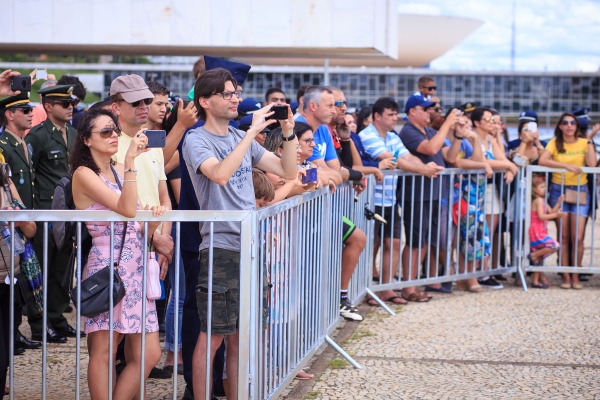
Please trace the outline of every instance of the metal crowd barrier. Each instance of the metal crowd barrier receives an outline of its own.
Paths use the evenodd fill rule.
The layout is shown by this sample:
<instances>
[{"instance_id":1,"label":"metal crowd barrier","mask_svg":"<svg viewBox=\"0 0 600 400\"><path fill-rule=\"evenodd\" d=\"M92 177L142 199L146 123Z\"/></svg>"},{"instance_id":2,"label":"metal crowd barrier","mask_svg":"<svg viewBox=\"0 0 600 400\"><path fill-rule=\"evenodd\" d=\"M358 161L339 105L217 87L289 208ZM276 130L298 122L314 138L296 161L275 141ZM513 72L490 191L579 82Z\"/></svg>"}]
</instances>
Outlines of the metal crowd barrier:
<instances>
[{"instance_id":1,"label":"metal crowd barrier","mask_svg":"<svg viewBox=\"0 0 600 400\"><path fill-rule=\"evenodd\" d=\"M353 364L358 366L329 336L341 320L339 312L340 283L342 255L342 215L351 218L357 227L369 233L370 222L364 217L364 206L369 204L372 188L357 196L350 185L339 186L333 195L325 188L315 192L300 195L258 211L258 243L259 287L269 295L257 294L258 310L263 309L264 301L268 302L266 321L257 318L252 324L255 332L261 332L252 341L258 350L256 354L251 354L251 364L255 370L251 374L254 383L253 398L262 399L278 396L301 370L302 364L312 357L325 341L330 344ZM350 298L356 302L364 295L368 281L369 254L362 254L350 285Z\"/></svg>"},{"instance_id":2,"label":"metal crowd barrier","mask_svg":"<svg viewBox=\"0 0 600 400\"><path fill-rule=\"evenodd\" d=\"M177 237L174 258L179 263L179 221L203 221L212 225L222 221L238 222L241 228L241 247L239 343L238 399L269 398L278 395L301 369L302 365L326 342L359 367L329 336L341 320L339 313L340 279L342 244L342 215L349 216L371 241L372 223L365 218L364 209L372 201L372 180L369 189L357 196L351 186L343 184L332 195L327 188L298 196L257 211L221 211L217 214L209 211L171 211L160 217L152 217L150 211L140 211L134 221L171 221L176 225ZM114 242L114 230L117 223L131 220L108 211L45 211L20 210L3 213L2 217L10 222L23 220L41 222L44 228L44 255L41 261L44 279L43 292L47 294L47 274L49 266L47 261L49 226L54 221L78 222L78 232L85 221L110 221L110 232ZM81 352L81 336L75 338L74 382L64 382L63 396L77 399L87 396L87 383L82 381L81 369L86 367ZM364 296L370 273L370 254L367 246L361 257L349 287L351 299L356 302ZM48 398L48 381L52 376L46 337L46 323L44 321L41 374L41 399ZM13 337L14 325L13 305L11 300L10 331L10 399L22 397L21 390L15 386ZM81 284L81 250L77 253L76 286ZM176 400L180 379L175 372L172 379L172 397ZM83 320L77 311L76 331L82 330ZM47 321L47 298L44 294L43 320ZM173 287L177 295L179 279L177 275ZM113 363L109 363L109 379L112 379ZM143 398L146 389L140 382L140 391ZM36 396L28 387L26 397ZM144 272L143 294L145 298L146 276ZM110 340L110 352L118 345ZM111 262L119 256L111 251ZM211 239L210 265L212 269L212 243ZM142 335L142 347L145 346L145 331ZM175 315L180 306L175 302ZM175 348L179 344L175 335ZM209 293L212 286L212 279L209 283ZM148 259L144 255L144 266Z\"/></svg>"},{"instance_id":3,"label":"metal crowd barrier","mask_svg":"<svg viewBox=\"0 0 600 400\"><path fill-rule=\"evenodd\" d=\"M573 214L569 214L569 229L556 221L547 221L548 235L560 243L560 250L556 253L549 256L539 265L532 265L527 256L530 252L529 229L531 225L532 182L535 176L546 181L546 203L548 203L553 173L563 177L567 170L535 166L530 166L526 168L524 199L526 203L525 214L522 220L524 236L523 244L524 250L519 266L526 272L578 273L595 274L600 273L600 266L596 260L600 252L600 245L596 244L600 227L596 221L597 215L598 199L600 195L600 168L580 168L584 173L577 176L578 184L589 193L586 202L589 210L587 215L583 215L579 218L574 218ZM582 198L577 196L576 201L569 206L579 208L586 205L582 203ZM564 195L567 188L563 182L559 186L560 194ZM588 184L581 184L585 173L587 176ZM579 256L581 262L574 256L578 253L583 253ZM583 232L583 238L576 234L576 232Z\"/></svg>"},{"instance_id":4,"label":"metal crowd barrier","mask_svg":"<svg viewBox=\"0 0 600 400\"><path fill-rule=\"evenodd\" d=\"M427 183L424 176L397 170L383 172L387 176L393 176L397 183L397 196L395 205L382 207L382 215L398 215L397 223L393 218L387 221L391 233L386 235L383 224L375 231L374 252L374 278L368 290L374 292L462 280L515 272L519 248L508 240L507 233L516 228L504 218L512 191L505 181L503 172L496 172L488 179L484 170L468 170L447 168L436 178ZM480 249L482 236L486 229L490 253L488 257L479 257L476 252ZM438 202L428 201L429 197L422 190L418 190L419 185L430 192L435 191L440 193ZM475 231L475 235L460 234L461 225L466 232ZM408 242L415 248L412 252L405 247ZM492 222L497 219L495 230L488 222ZM413 205L402 212L402 208L409 203ZM465 196L466 190L471 190L471 196ZM486 217L486 206L490 215ZM413 228L407 230L407 225Z\"/></svg>"}]
</instances>

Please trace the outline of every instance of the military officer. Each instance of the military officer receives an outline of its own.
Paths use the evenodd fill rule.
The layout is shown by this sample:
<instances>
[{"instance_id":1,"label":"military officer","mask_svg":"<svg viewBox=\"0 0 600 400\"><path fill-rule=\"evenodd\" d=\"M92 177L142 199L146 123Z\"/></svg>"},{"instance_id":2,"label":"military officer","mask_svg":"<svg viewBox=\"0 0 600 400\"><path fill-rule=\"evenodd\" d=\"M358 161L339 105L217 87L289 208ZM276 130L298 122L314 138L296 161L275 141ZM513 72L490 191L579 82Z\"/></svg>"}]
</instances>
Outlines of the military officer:
<instances>
[{"instance_id":1,"label":"military officer","mask_svg":"<svg viewBox=\"0 0 600 400\"><path fill-rule=\"evenodd\" d=\"M33 209L51 209L52 200L56 184L60 179L68 174L69 155L76 137L76 130L67 123L72 119L73 109L79 101L73 94L73 85L58 85L38 90L42 99L42 103L48 118L40 124L33 127L25 138L26 144L31 145L33 166L35 170ZM68 268L69 254L57 248L52 232L48 233L48 276L47 297L49 325L47 332L49 342L62 343L67 342L66 337L76 337L76 330L69 325L63 314L69 305L68 285L63 285ZM38 229L34 242L34 246L39 259L43 259L43 245L44 231L42 223L38 223ZM32 340L42 340L42 323L41 318L29 323L32 327Z\"/></svg>"}]
</instances>

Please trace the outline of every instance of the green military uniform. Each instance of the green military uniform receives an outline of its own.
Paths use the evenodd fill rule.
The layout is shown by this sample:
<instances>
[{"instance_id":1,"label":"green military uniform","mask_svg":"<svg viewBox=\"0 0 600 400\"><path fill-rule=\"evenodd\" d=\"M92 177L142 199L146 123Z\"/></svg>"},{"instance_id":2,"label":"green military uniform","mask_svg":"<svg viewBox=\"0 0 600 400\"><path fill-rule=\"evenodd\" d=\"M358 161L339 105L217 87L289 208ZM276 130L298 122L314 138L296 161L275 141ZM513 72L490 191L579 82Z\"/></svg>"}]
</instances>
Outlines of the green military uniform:
<instances>
[{"instance_id":1,"label":"green military uniform","mask_svg":"<svg viewBox=\"0 0 600 400\"><path fill-rule=\"evenodd\" d=\"M66 128L66 144L60 129L53 124L50 118L32 128L25 138L26 143L31 146L32 154L31 158L35 171L33 197L33 209L51 209L54 190L58 181L69 173L69 156L77 134L76 130L67 123ZM68 323L62 314L70 303L68 288L63 284L68 268L69 254L57 248L52 231L49 228L48 237L48 279L47 300L49 321L54 329L58 331L68 329ZM74 99L72 95L72 85L62 85L47 88L39 91L43 99L59 101ZM39 259L43 260L43 249L44 227L43 223L38 223L36 235L34 241L34 247ZM30 322L33 334L40 334L42 330L42 319Z\"/></svg>"},{"instance_id":2,"label":"green military uniform","mask_svg":"<svg viewBox=\"0 0 600 400\"><path fill-rule=\"evenodd\" d=\"M5 162L10 165L12 172L12 180L19 194L23 203L28 209L32 209L34 200L33 187L34 174L33 165L31 161L31 147L28 148L29 153L26 157L24 148L17 138L5 130L0 136L0 150L5 158Z\"/></svg>"}]
</instances>

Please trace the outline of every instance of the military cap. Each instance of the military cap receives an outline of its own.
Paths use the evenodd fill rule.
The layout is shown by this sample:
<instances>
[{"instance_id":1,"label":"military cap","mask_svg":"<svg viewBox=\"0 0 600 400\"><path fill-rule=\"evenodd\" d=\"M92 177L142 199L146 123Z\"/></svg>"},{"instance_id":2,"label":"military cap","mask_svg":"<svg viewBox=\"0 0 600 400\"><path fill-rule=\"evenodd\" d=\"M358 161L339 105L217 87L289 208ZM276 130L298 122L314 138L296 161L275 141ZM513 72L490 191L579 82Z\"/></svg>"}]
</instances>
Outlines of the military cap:
<instances>
[{"instance_id":1,"label":"military cap","mask_svg":"<svg viewBox=\"0 0 600 400\"><path fill-rule=\"evenodd\" d=\"M3 110L11 108L30 108L33 106L29 102L29 92L24 92L17 95L5 98L0 101L0 110Z\"/></svg>"},{"instance_id":2,"label":"military cap","mask_svg":"<svg viewBox=\"0 0 600 400\"><path fill-rule=\"evenodd\" d=\"M578 117L584 117L589 118L589 113L590 109L586 107L572 111L573 115L577 116Z\"/></svg>"},{"instance_id":3,"label":"military cap","mask_svg":"<svg viewBox=\"0 0 600 400\"><path fill-rule=\"evenodd\" d=\"M469 113L473 111L476 107L477 106L476 103L472 102L468 102L459 106L458 109L465 113Z\"/></svg>"},{"instance_id":4,"label":"military cap","mask_svg":"<svg viewBox=\"0 0 600 400\"><path fill-rule=\"evenodd\" d=\"M220 58L213 57L205 55L204 57L205 63L205 67L206 71L218 68L223 68L230 72L233 76L238 84L238 85L242 86L246 79L251 68L251 66L246 64L241 63L227 60Z\"/></svg>"},{"instance_id":5,"label":"military cap","mask_svg":"<svg viewBox=\"0 0 600 400\"><path fill-rule=\"evenodd\" d=\"M38 90L38 94L40 94L43 99L62 100L77 100L77 97L73 95L74 85L55 85Z\"/></svg>"},{"instance_id":6,"label":"military cap","mask_svg":"<svg viewBox=\"0 0 600 400\"><path fill-rule=\"evenodd\" d=\"M241 102L239 103L238 107L238 111L239 115L247 115L259 110L261 107L261 103L256 100L252 98L246 98Z\"/></svg>"}]
</instances>

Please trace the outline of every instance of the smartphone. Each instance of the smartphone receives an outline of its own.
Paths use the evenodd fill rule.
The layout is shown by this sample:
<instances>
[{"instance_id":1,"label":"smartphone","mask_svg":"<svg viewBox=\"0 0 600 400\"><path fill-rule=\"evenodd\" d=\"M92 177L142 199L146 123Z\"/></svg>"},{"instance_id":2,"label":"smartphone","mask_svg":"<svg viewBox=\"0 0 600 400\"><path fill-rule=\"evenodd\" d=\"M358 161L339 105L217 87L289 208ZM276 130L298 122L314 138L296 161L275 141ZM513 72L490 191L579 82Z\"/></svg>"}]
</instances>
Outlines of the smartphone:
<instances>
[{"instance_id":1,"label":"smartphone","mask_svg":"<svg viewBox=\"0 0 600 400\"><path fill-rule=\"evenodd\" d=\"M315 182L317 181L317 169L315 168L311 168L306 170L306 174L302 176L302 183L305 184Z\"/></svg>"},{"instance_id":2,"label":"smartphone","mask_svg":"<svg viewBox=\"0 0 600 400\"><path fill-rule=\"evenodd\" d=\"M48 74L47 70L43 69L36 71L36 79L46 80L48 76Z\"/></svg>"},{"instance_id":3,"label":"smartphone","mask_svg":"<svg viewBox=\"0 0 600 400\"><path fill-rule=\"evenodd\" d=\"M13 77L11 81L11 90L14 91L19 91L23 92L27 91L31 91L31 77L29 76L16 76L18 77Z\"/></svg>"},{"instance_id":4,"label":"smartphone","mask_svg":"<svg viewBox=\"0 0 600 400\"><path fill-rule=\"evenodd\" d=\"M528 122L527 125L527 130L530 132L537 132L538 130L537 123L535 122Z\"/></svg>"},{"instance_id":5,"label":"smartphone","mask_svg":"<svg viewBox=\"0 0 600 400\"><path fill-rule=\"evenodd\" d=\"M287 105L276 105L272 106L271 111L274 111L274 114L269 117L269 119L284 120L288 118L288 109Z\"/></svg>"},{"instance_id":6,"label":"smartphone","mask_svg":"<svg viewBox=\"0 0 600 400\"><path fill-rule=\"evenodd\" d=\"M166 131L162 130L147 130L143 132L147 136L148 140L147 148L161 148L165 147L166 143Z\"/></svg>"},{"instance_id":7,"label":"smartphone","mask_svg":"<svg viewBox=\"0 0 600 400\"><path fill-rule=\"evenodd\" d=\"M393 155L393 162L396 163L399 155L399 150L396 150Z\"/></svg>"}]
</instances>

